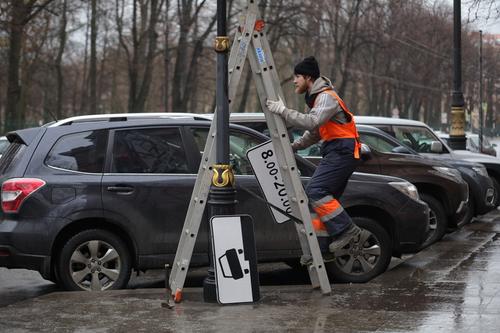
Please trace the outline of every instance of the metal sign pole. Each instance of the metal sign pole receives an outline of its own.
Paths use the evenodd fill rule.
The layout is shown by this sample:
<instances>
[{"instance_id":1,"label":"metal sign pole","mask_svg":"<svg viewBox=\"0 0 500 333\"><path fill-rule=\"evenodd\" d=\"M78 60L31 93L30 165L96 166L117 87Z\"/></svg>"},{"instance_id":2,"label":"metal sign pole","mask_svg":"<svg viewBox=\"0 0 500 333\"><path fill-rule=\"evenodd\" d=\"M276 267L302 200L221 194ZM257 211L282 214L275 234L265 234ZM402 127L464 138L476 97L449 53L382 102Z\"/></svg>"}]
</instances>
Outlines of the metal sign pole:
<instances>
[{"instance_id":1,"label":"metal sign pole","mask_svg":"<svg viewBox=\"0 0 500 333\"><path fill-rule=\"evenodd\" d=\"M210 210L209 211L210 216L223 215L233 215L235 210L236 194L233 171L229 163L229 111L228 88L228 53L230 45L227 35L226 0L217 0L217 35L214 48L217 53L216 104L217 107L216 112L217 113L215 138L216 148L216 161L212 168L214 173L210 189L208 202ZM203 282L204 298L205 302L217 302L216 287L216 283L214 271L214 263L211 250L209 250L210 264L208 275Z\"/></svg>"}]
</instances>

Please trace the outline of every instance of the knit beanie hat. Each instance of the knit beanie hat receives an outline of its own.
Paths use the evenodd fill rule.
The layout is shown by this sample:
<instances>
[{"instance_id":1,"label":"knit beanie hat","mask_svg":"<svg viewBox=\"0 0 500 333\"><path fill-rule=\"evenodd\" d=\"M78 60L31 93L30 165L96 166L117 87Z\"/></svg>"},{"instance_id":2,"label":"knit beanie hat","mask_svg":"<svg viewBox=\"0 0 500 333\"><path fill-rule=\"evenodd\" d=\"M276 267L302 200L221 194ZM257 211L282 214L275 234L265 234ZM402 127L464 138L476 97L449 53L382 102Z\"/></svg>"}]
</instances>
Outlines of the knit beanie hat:
<instances>
[{"instance_id":1,"label":"knit beanie hat","mask_svg":"<svg viewBox=\"0 0 500 333\"><path fill-rule=\"evenodd\" d=\"M294 74L297 75L306 75L311 76L314 80L318 78L319 78L320 74L319 66L317 60L312 56L308 57L307 57L297 64L294 69Z\"/></svg>"}]
</instances>

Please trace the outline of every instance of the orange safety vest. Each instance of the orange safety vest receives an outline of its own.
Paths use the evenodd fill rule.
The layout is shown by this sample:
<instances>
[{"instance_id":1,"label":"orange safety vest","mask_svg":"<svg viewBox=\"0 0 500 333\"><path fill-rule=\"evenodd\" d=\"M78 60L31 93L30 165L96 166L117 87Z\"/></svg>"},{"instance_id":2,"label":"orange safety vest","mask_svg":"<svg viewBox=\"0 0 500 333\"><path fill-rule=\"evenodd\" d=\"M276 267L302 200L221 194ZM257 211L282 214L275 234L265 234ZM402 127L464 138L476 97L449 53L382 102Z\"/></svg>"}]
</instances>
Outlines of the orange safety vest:
<instances>
[{"instance_id":1,"label":"orange safety vest","mask_svg":"<svg viewBox=\"0 0 500 333\"><path fill-rule=\"evenodd\" d=\"M323 141L330 141L336 139L347 138L351 138L355 139L354 157L359 160L360 156L360 152L361 144L359 140L359 136L356 127L353 114L349 110L342 99L338 95L335 91L331 90L322 91L328 94L336 99L343 110L345 112L352 118L347 124L341 124L331 120L319 127L319 132L320 136Z\"/></svg>"}]
</instances>

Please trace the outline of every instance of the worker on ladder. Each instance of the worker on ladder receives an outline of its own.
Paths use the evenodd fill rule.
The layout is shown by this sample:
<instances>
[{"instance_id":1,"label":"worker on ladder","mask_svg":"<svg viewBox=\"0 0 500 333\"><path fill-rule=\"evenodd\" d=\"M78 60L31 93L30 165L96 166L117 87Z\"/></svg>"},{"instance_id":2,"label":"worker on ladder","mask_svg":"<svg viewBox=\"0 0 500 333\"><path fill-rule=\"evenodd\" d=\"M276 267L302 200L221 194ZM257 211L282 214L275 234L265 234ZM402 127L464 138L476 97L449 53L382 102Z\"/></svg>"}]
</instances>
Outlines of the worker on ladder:
<instances>
[{"instance_id":1,"label":"worker on ladder","mask_svg":"<svg viewBox=\"0 0 500 333\"><path fill-rule=\"evenodd\" d=\"M286 107L281 99L277 101L267 100L267 107L270 111L283 117L288 125L306 130L303 136L293 142L291 148L295 151L303 149L319 141L323 141L321 148L322 159L316 169L306 189L310 204L319 219L314 219L313 224L318 236L326 232L329 238L319 237L319 243L325 261L330 261L334 259L334 253L347 245L352 240L359 236L361 229L353 223L351 219L338 200L344 191L349 178L354 171L360 156L360 143L353 115L335 91L329 79L320 75L319 65L314 57L307 57L294 67L294 78L295 92L299 94L305 93L305 100L310 110L304 114ZM305 265L312 263L312 258L303 255L300 262Z\"/></svg>"}]
</instances>

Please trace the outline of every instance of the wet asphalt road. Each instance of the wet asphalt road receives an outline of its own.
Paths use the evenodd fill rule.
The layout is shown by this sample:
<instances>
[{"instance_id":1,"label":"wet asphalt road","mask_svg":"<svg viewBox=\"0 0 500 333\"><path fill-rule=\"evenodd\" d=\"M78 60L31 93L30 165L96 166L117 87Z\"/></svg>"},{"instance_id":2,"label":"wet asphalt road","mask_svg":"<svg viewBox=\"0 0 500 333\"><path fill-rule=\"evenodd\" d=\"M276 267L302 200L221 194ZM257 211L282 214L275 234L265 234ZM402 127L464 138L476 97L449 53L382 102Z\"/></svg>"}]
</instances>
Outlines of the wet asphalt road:
<instances>
[{"instance_id":1,"label":"wet asphalt road","mask_svg":"<svg viewBox=\"0 0 500 333\"><path fill-rule=\"evenodd\" d=\"M0 267L0 307L1 307L21 301L61 290L53 283L42 278L37 272L21 269L8 269ZM261 285L265 286L270 285L300 285L309 284L309 277L307 272L295 270L281 263L259 265L260 276L259 276ZM138 276L133 274L127 289L141 289L164 288L165 284L165 276L163 271L159 270L153 270L146 273L142 273ZM201 287L203 280L207 273L207 268L196 268L190 270L184 287Z\"/></svg>"},{"instance_id":2,"label":"wet asphalt road","mask_svg":"<svg viewBox=\"0 0 500 333\"><path fill-rule=\"evenodd\" d=\"M0 310L0 332L121 332L125 331L152 332L156 331L177 332L260 332L264 331L331 332L500 332L500 213L496 211L446 236L442 241L403 261L384 274L367 284L334 284L332 296L323 296L311 289L304 274L294 272L283 265L265 267L266 271L261 274L263 285L261 289L262 298L257 304L221 306L203 302L201 288L185 288L184 301L171 311L160 307L164 299L162 273L158 272L133 279L128 290L97 293L79 292L58 292L54 285L27 271L0 269L0 300L4 306ZM191 271L190 286L198 286L205 274L205 269Z\"/></svg>"}]
</instances>

